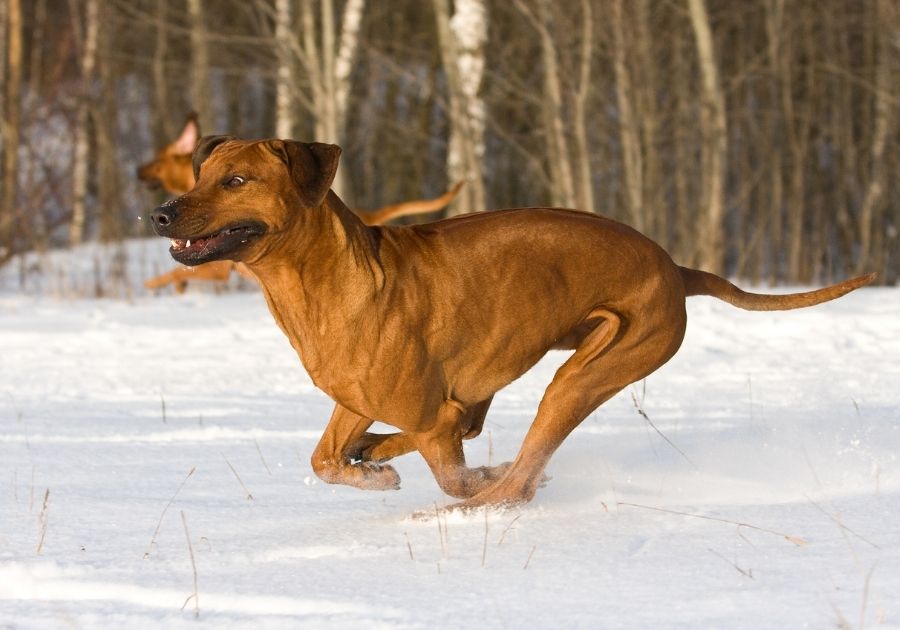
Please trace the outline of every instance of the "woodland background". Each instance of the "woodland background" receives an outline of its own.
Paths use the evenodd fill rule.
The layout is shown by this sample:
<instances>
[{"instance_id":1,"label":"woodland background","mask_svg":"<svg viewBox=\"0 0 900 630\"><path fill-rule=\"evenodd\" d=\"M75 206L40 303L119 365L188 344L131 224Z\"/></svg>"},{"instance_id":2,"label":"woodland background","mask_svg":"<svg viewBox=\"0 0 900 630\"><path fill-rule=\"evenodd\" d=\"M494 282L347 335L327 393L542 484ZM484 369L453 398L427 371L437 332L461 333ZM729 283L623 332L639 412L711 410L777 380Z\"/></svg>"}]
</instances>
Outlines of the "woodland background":
<instances>
[{"instance_id":1,"label":"woodland background","mask_svg":"<svg viewBox=\"0 0 900 630\"><path fill-rule=\"evenodd\" d=\"M19 259L18 254L94 241L113 242L149 233L140 216L162 199L135 181L135 168L177 135L188 112L196 110L203 132L337 142L345 149L337 188L350 207L371 208L408 199L438 195L459 178L468 183L448 214L511 206L544 205L574 207L622 219L661 243L677 261L753 282L824 282L860 271L879 270L881 283L895 284L899 275L900 11L897 0L17 0L0 0L0 265Z\"/></svg>"}]
</instances>

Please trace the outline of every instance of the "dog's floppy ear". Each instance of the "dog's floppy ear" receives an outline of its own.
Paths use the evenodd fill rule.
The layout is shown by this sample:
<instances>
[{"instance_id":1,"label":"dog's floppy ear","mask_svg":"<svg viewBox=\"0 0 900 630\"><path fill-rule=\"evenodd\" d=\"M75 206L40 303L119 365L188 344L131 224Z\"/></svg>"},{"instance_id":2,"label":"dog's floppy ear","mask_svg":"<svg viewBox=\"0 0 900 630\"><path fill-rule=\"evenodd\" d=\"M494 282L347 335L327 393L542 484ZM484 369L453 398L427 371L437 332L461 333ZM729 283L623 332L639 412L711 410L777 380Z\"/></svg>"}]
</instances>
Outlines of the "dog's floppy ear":
<instances>
[{"instance_id":1,"label":"dog's floppy ear","mask_svg":"<svg viewBox=\"0 0 900 630\"><path fill-rule=\"evenodd\" d=\"M210 155L216 147L223 143L234 139L232 136L222 135L216 136L203 136L198 142L196 147L193 152L192 164L195 181L199 179L201 165Z\"/></svg>"},{"instance_id":2,"label":"dog's floppy ear","mask_svg":"<svg viewBox=\"0 0 900 630\"><path fill-rule=\"evenodd\" d=\"M305 207L317 207L321 205L335 177L342 149L337 145L321 143L307 143L289 140L272 140L269 147L284 160Z\"/></svg>"}]
</instances>

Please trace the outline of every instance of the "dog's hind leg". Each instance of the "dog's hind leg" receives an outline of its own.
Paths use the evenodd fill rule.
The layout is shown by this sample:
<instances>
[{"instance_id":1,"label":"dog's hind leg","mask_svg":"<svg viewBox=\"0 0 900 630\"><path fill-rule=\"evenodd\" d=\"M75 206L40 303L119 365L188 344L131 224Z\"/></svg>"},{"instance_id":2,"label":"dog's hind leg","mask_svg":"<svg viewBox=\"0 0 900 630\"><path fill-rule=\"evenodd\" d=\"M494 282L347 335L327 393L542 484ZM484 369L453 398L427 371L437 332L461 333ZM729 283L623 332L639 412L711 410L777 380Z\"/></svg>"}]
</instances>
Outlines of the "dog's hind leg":
<instances>
[{"instance_id":1,"label":"dog's hind leg","mask_svg":"<svg viewBox=\"0 0 900 630\"><path fill-rule=\"evenodd\" d=\"M354 486L362 489L385 490L399 488L400 477L392 467L371 462L351 463L347 453L350 446L358 440L372 423L372 420L359 415L337 404L330 420L311 458L311 464L318 477L327 482Z\"/></svg>"},{"instance_id":2,"label":"dog's hind leg","mask_svg":"<svg viewBox=\"0 0 900 630\"><path fill-rule=\"evenodd\" d=\"M469 499L450 508L471 508L488 505L503 506L526 502L533 497L543 478L542 474L551 456L573 429L597 407L627 385L648 375L670 358L680 345L684 330L685 317L682 305L680 315L677 308L667 314L659 312L669 309L642 308L636 320L625 321L610 311L595 311L594 315L600 315L604 320L582 339L575 352L558 370L542 398L535 420L527 433L517 457L501 479Z\"/></svg>"}]
</instances>

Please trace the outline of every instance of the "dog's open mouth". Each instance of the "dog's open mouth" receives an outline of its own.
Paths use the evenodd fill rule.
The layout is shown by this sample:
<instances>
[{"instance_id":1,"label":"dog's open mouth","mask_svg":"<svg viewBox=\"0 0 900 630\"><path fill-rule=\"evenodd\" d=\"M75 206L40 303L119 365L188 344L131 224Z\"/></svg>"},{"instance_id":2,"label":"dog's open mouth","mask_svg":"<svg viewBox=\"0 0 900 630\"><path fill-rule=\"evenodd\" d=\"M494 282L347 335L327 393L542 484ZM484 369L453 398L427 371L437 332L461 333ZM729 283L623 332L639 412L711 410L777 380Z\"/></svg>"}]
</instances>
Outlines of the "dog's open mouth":
<instances>
[{"instance_id":1,"label":"dog's open mouth","mask_svg":"<svg viewBox=\"0 0 900 630\"><path fill-rule=\"evenodd\" d=\"M203 236L186 239L172 238L169 252L175 260L185 265L196 265L224 258L229 258L245 247L254 240L265 233L266 229L262 223L255 222L230 226L220 231Z\"/></svg>"}]
</instances>

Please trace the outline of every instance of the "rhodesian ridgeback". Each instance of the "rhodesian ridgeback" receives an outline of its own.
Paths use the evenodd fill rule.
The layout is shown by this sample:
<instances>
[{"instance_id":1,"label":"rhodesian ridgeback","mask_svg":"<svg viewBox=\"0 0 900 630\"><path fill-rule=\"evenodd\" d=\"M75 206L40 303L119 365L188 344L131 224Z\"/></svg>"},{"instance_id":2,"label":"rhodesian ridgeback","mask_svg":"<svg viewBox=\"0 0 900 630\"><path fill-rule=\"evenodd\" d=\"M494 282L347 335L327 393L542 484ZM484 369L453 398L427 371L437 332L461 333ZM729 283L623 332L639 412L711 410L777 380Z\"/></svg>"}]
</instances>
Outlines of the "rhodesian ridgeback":
<instances>
[{"instance_id":1,"label":"rhodesian ridgeback","mask_svg":"<svg viewBox=\"0 0 900 630\"><path fill-rule=\"evenodd\" d=\"M152 188L162 188L171 194L180 195L192 189L195 183L192 165L192 153L200 137L200 131L196 113L190 113L187 118L183 129L176 139L159 150L153 160L138 167L136 177Z\"/></svg>"},{"instance_id":2,"label":"rhodesian ridgeback","mask_svg":"<svg viewBox=\"0 0 900 630\"><path fill-rule=\"evenodd\" d=\"M778 310L805 307L834 299L874 280L874 273L810 292L785 295L747 294L717 275L676 265L662 248L630 227L598 215L568 210L537 208L484 212L416 226L366 226L330 189L341 150L335 145L278 140L239 141L226 137L202 138L192 162L199 181L192 191L151 211L156 233L171 239L171 256L187 266L223 259L243 261L258 278L272 315L293 346L314 383L338 403L312 458L312 468L322 480L369 489L397 489L399 474L379 460L414 449L422 455L444 492L463 501L452 507L501 506L528 501L534 496L551 455L584 418L625 386L652 373L678 351L686 328L685 297L707 294L748 310ZM525 372L552 348L574 349L549 384L515 460L496 467L467 467L461 440L478 435L493 394ZM365 433L375 419L402 430L379 438Z\"/></svg>"},{"instance_id":3,"label":"rhodesian ridgeback","mask_svg":"<svg viewBox=\"0 0 900 630\"><path fill-rule=\"evenodd\" d=\"M140 166L137 171L138 178L153 188L161 187L170 194L181 195L195 186L195 180L192 164L192 153L200 137L200 130L196 113L190 113L178 138L159 151L153 160ZM223 260L190 268L179 267L144 281L144 287L148 289L160 289L172 283L177 294L181 294L186 290L188 282L200 280L223 284L229 280L233 271L249 279L253 279L252 274L242 265ZM439 210L450 204L458 194L464 183L460 181L442 195L434 198L408 201L385 206L375 210L354 210L367 225L380 225L392 220L404 217L425 214Z\"/></svg>"}]
</instances>

